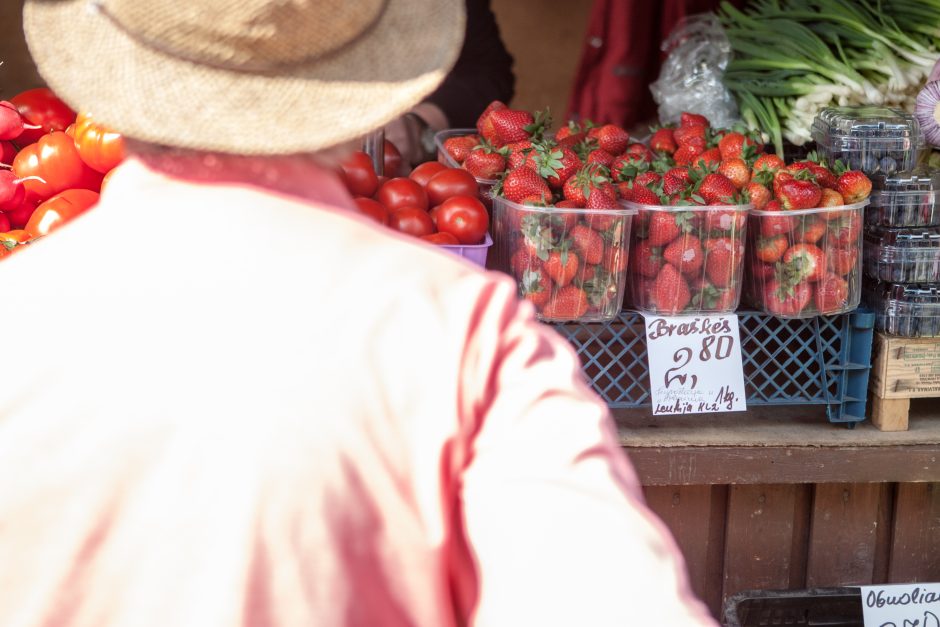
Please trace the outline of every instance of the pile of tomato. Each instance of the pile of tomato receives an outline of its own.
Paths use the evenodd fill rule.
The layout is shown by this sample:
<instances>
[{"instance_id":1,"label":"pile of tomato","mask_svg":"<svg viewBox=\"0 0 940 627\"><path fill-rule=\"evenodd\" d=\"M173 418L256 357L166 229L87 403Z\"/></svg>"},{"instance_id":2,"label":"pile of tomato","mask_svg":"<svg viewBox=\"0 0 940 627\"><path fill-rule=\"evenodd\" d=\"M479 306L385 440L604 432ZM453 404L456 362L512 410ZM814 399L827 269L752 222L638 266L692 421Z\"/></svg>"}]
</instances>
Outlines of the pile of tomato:
<instances>
[{"instance_id":1,"label":"pile of tomato","mask_svg":"<svg viewBox=\"0 0 940 627\"><path fill-rule=\"evenodd\" d=\"M358 150L343 161L340 174L361 212L380 223L398 231L441 245L450 246L478 245L484 243L489 225L489 216L486 208L478 198L478 186L474 176L462 168L450 168L438 162L421 163L407 177L399 176L388 178L376 176L370 157Z\"/></svg>"},{"instance_id":2,"label":"pile of tomato","mask_svg":"<svg viewBox=\"0 0 940 627\"><path fill-rule=\"evenodd\" d=\"M108 175L124 159L124 145L121 136L101 126L87 113L77 115L49 89L39 88L22 92L8 101L0 101L0 257L8 255L22 245L45 235L93 206Z\"/></svg>"}]
</instances>

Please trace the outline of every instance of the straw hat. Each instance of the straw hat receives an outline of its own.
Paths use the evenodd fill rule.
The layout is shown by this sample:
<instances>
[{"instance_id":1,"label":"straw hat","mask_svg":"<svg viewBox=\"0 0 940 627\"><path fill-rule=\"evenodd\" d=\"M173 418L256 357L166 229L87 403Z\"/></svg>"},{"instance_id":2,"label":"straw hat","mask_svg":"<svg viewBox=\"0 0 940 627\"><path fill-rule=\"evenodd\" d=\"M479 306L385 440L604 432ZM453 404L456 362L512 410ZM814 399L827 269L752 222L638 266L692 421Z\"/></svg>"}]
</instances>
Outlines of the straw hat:
<instances>
[{"instance_id":1,"label":"straw hat","mask_svg":"<svg viewBox=\"0 0 940 627\"><path fill-rule=\"evenodd\" d=\"M464 0L26 0L24 26L30 50L50 88L74 108L92 112L97 120L132 138L170 146L244 154L283 154L319 150L360 136L397 117L430 93L443 79L459 53L464 34Z\"/></svg>"}]
</instances>

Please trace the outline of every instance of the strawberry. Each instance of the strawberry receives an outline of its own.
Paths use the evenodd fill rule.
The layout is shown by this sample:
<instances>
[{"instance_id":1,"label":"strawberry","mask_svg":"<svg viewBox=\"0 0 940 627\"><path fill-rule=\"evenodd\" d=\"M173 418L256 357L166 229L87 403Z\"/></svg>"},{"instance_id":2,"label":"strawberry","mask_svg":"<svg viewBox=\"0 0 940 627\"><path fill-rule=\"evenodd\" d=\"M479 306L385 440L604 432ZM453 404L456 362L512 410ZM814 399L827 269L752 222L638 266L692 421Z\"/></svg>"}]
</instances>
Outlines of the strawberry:
<instances>
[{"instance_id":1,"label":"strawberry","mask_svg":"<svg viewBox=\"0 0 940 627\"><path fill-rule=\"evenodd\" d=\"M737 158L731 158L729 159L723 159L719 165L718 172L728 178L735 186L739 190L745 188L749 183L751 174L750 170L744 160Z\"/></svg>"},{"instance_id":2,"label":"strawberry","mask_svg":"<svg viewBox=\"0 0 940 627\"><path fill-rule=\"evenodd\" d=\"M677 149L677 145L673 133L673 129L669 128L662 128L655 131L649 142L649 147L654 151L672 155Z\"/></svg>"},{"instance_id":3,"label":"strawberry","mask_svg":"<svg viewBox=\"0 0 940 627\"><path fill-rule=\"evenodd\" d=\"M497 110L506 109L506 105L502 102L498 100L493 100L486 108L477 120L476 127L480 135L492 142L497 138L496 132L492 124L490 117L493 112Z\"/></svg>"},{"instance_id":4,"label":"strawberry","mask_svg":"<svg viewBox=\"0 0 940 627\"><path fill-rule=\"evenodd\" d=\"M697 125L696 126L680 127L674 131L673 136L677 144L680 148L686 145L694 145L701 148L701 151L704 151L706 143L706 126Z\"/></svg>"},{"instance_id":5,"label":"strawberry","mask_svg":"<svg viewBox=\"0 0 940 627\"><path fill-rule=\"evenodd\" d=\"M838 313L846 308L848 301L849 288L846 280L841 277L834 274L828 274L815 285L815 301L816 307L821 314L831 314Z\"/></svg>"},{"instance_id":6,"label":"strawberry","mask_svg":"<svg viewBox=\"0 0 940 627\"><path fill-rule=\"evenodd\" d=\"M706 239L705 246L705 269L707 277L717 288L730 288L734 282L735 275L743 260L744 252L743 244L731 238L725 237Z\"/></svg>"},{"instance_id":7,"label":"strawberry","mask_svg":"<svg viewBox=\"0 0 940 627\"><path fill-rule=\"evenodd\" d=\"M673 155L673 158L677 166L687 166L691 165L697 156L701 154L704 150L697 147L689 146L680 146Z\"/></svg>"},{"instance_id":8,"label":"strawberry","mask_svg":"<svg viewBox=\"0 0 940 627\"><path fill-rule=\"evenodd\" d=\"M826 235L827 229L826 222L811 215L798 218L798 223L794 231L798 241L806 243L815 244L821 240Z\"/></svg>"},{"instance_id":9,"label":"strawberry","mask_svg":"<svg viewBox=\"0 0 940 627\"><path fill-rule=\"evenodd\" d=\"M557 284L562 287L570 283L577 274L579 267L579 257L574 253L567 250L562 250L561 252L555 251L550 252L548 258L544 263L545 270L549 277Z\"/></svg>"},{"instance_id":10,"label":"strawberry","mask_svg":"<svg viewBox=\"0 0 940 627\"><path fill-rule=\"evenodd\" d=\"M542 310L543 317L559 320L571 320L580 318L584 316L588 309L588 298L586 293L580 288L573 286L567 286L558 290L554 296Z\"/></svg>"},{"instance_id":11,"label":"strawberry","mask_svg":"<svg viewBox=\"0 0 940 627\"><path fill-rule=\"evenodd\" d=\"M506 161L502 154L491 150L481 149L471 151L463 164L465 169L478 179L494 180L506 169Z\"/></svg>"},{"instance_id":12,"label":"strawberry","mask_svg":"<svg viewBox=\"0 0 940 627\"><path fill-rule=\"evenodd\" d=\"M845 248L827 247L827 264L830 271L838 275L843 276L850 274L856 267L856 263L858 259L858 252L856 248Z\"/></svg>"},{"instance_id":13,"label":"strawberry","mask_svg":"<svg viewBox=\"0 0 940 627\"><path fill-rule=\"evenodd\" d=\"M744 159L748 157L753 153L756 142L745 134L733 131L726 134L719 141L718 146L722 160L737 159Z\"/></svg>"},{"instance_id":14,"label":"strawberry","mask_svg":"<svg viewBox=\"0 0 940 627\"><path fill-rule=\"evenodd\" d=\"M543 272L539 270L530 270L526 269L521 274L519 285L520 292L524 299L531 301L538 309L547 303L551 292L551 284L547 275Z\"/></svg>"},{"instance_id":15,"label":"strawberry","mask_svg":"<svg viewBox=\"0 0 940 627\"><path fill-rule=\"evenodd\" d=\"M866 198L871 194L872 185L871 181L863 172L857 171L849 171L840 175L837 181L837 188L847 204L853 204Z\"/></svg>"},{"instance_id":16,"label":"strawberry","mask_svg":"<svg viewBox=\"0 0 940 627\"><path fill-rule=\"evenodd\" d=\"M663 246L675 240L681 234L681 228L676 219L676 214L668 211L658 210L652 212L649 218L647 241L652 246Z\"/></svg>"},{"instance_id":17,"label":"strawberry","mask_svg":"<svg viewBox=\"0 0 940 627\"><path fill-rule=\"evenodd\" d=\"M691 182L690 174L687 168L677 167L667 171L663 176L663 192L668 195L671 195L685 191Z\"/></svg>"},{"instance_id":18,"label":"strawberry","mask_svg":"<svg viewBox=\"0 0 940 627\"><path fill-rule=\"evenodd\" d=\"M834 245L846 248L854 246L857 242L861 231L861 221L856 211L850 210L846 212L833 212L843 214L835 219L830 219L828 226L828 232L829 242Z\"/></svg>"},{"instance_id":19,"label":"strawberry","mask_svg":"<svg viewBox=\"0 0 940 627\"><path fill-rule=\"evenodd\" d=\"M659 313L674 314L681 312L691 302L691 293L687 282L678 270L670 264L665 263L656 278L653 287L653 298Z\"/></svg>"},{"instance_id":20,"label":"strawberry","mask_svg":"<svg viewBox=\"0 0 940 627\"><path fill-rule=\"evenodd\" d=\"M586 207L587 198L593 190L607 183L608 179L604 174L602 168L595 164L586 164L565 181L563 187L563 195L566 200L577 202L579 207Z\"/></svg>"},{"instance_id":21,"label":"strawberry","mask_svg":"<svg viewBox=\"0 0 940 627\"><path fill-rule=\"evenodd\" d=\"M794 271L795 276L800 280L812 282L822 278L826 268L826 257L820 248L812 244L798 243L790 247L783 255L783 263Z\"/></svg>"},{"instance_id":22,"label":"strawberry","mask_svg":"<svg viewBox=\"0 0 940 627\"><path fill-rule=\"evenodd\" d=\"M817 182L822 188L836 190L838 189L836 176L827 168L816 163L811 163L810 170Z\"/></svg>"},{"instance_id":23,"label":"strawberry","mask_svg":"<svg viewBox=\"0 0 940 627\"><path fill-rule=\"evenodd\" d=\"M697 187L697 192L704 200L710 204L732 203L737 191L735 185L726 177L717 173L710 173L704 177Z\"/></svg>"},{"instance_id":24,"label":"strawberry","mask_svg":"<svg viewBox=\"0 0 940 627\"><path fill-rule=\"evenodd\" d=\"M558 129L555 134L555 140L559 141L573 137L578 137L577 141L587 135L580 124L570 119L567 124Z\"/></svg>"},{"instance_id":25,"label":"strawberry","mask_svg":"<svg viewBox=\"0 0 940 627\"><path fill-rule=\"evenodd\" d=\"M576 250L580 253L582 259L589 264L597 264L601 262L604 248L604 242L600 235L593 229L583 225L576 225L570 232L570 237Z\"/></svg>"},{"instance_id":26,"label":"strawberry","mask_svg":"<svg viewBox=\"0 0 940 627\"><path fill-rule=\"evenodd\" d=\"M655 156L649 148L643 144L639 143L632 143L627 148L625 154L628 155L632 155L650 164L654 160Z\"/></svg>"},{"instance_id":27,"label":"strawberry","mask_svg":"<svg viewBox=\"0 0 940 627\"><path fill-rule=\"evenodd\" d=\"M757 244L756 257L762 261L769 263L775 263L781 259L789 246L789 241L783 234L759 240Z\"/></svg>"},{"instance_id":28,"label":"strawberry","mask_svg":"<svg viewBox=\"0 0 940 627\"><path fill-rule=\"evenodd\" d=\"M627 132L617 125L611 124L606 124L598 129L595 136L601 149L613 155L619 154L625 151L629 143L630 136Z\"/></svg>"},{"instance_id":29,"label":"strawberry","mask_svg":"<svg viewBox=\"0 0 940 627\"><path fill-rule=\"evenodd\" d=\"M704 261L701 241L693 235L686 233L678 237L668 244L663 252L663 258L678 269L681 273L687 275L694 274L700 270Z\"/></svg>"},{"instance_id":30,"label":"strawberry","mask_svg":"<svg viewBox=\"0 0 940 627\"><path fill-rule=\"evenodd\" d=\"M536 170L542 177L546 178L550 188L557 190L561 190L565 182L581 168L581 162L572 149L565 147L550 147L543 144L537 144L534 149L534 161L536 165Z\"/></svg>"},{"instance_id":31,"label":"strawberry","mask_svg":"<svg viewBox=\"0 0 940 627\"><path fill-rule=\"evenodd\" d=\"M772 313L783 316L790 317L797 316L807 305L810 301L812 293L810 285L802 282L790 286L773 278L764 285L763 296L764 306Z\"/></svg>"},{"instance_id":32,"label":"strawberry","mask_svg":"<svg viewBox=\"0 0 940 627\"><path fill-rule=\"evenodd\" d=\"M750 202L755 209L763 211L771 200L771 192L767 187L759 183L751 181L745 187L745 191Z\"/></svg>"},{"instance_id":33,"label":"strawberry","mask_svg":"<svg viewBox=\"0 0 940 627\"><path fill-rule=\"evenodd\" d=\"M525 128L534 124L534 118L532 114L527 111L506 108L493 111L490 115L490 120L501 145L524 140L529 137L529 131Z\"/></svg>"},{"instance_id":34,"label":"strawberry","mask_svg":"<svg viewBox=\"0 0 940 627\"><path fill-rule=\"evenodd\" d=\"M510 268L514 276L520 276L525 272L531 270L541 270L542 266L541 262L537 256L533 255L531 250L528 247L524 246L517 249L510 258Z\"/></svg>"},{"instance_id":35,"label":"strawberry","mask_svg":"<svg viewBox=\"0 0 940 627\"><path fill-rule=\"evenodd\" d=\"M527 166L522 166L509 171L502 182L501 193L509 200L513 202L519 202L524 198L535 195L547 200L552 196L547 182L536 172Z\"/></svg>"},{"instance_id":36,"label":"strawberry","mask_svg":"<svg viewBox=\"0 0 940 627\"><path fill-rule=\"evenodd\" d=\"M651 246L648 240L641 239L636 241L632 248L631 253L633 257L633 269L641 275L650 278L655 278L662 267L663 263L662 251L660 247Z\"/></svg>"},{"instance_id":37,"label":"strawberry","mask_svg":"<svg viewBox=\"0 0 940 627\"><path fill-rule=\"evenodd\" d=\"M557 211L550 214L552 223L555 231L563 236L574 229L581 217L580 213L564 211ZM563 200L555 203L555 207L559 209L582 208L581 206L572 201Z\"/></svg>"},{"instance_id":38,"label":"strawberry","mask_svg":"<svg viewBox=\"0 0 940 627\"><path fill-rule=\"evenodd\" d=\"M614 156L605 150L599 148L590 152L587 156L585 161L588 163L596 163L606 167L610 167L614 160Z\"/></svg>"},{"instance_id":39,"label":"strawberry","mask_svg":"<svg viewBox=\"0 0 940 627\"><path fill-rule=\"evenodd\" d=\"M633 182L622 181L616 184L617 192L617 196L621 199L628 201L634 201Z\"/></svg>"},{"instance_id":40,"label":"strawberry","mask_svg":"<svg viewBox=\"0 0 940 627\"><path fill-rule=\"evenodd\" d=\"M619 209L620 207L616 199L616 192L610 193L603 187L592 191L588 197L585 207L596 211L589 216L589 223L592 229L599 231L606 231L612 228L616 224L621 222L621 216L615 214L611 215L604 215L605 210Z\"/></svg>"},{"instance_id":41,"label":"strawberry","mask_svg":"<svg viewBox=\"0 0 940 627\"><path fill-rule=\"evenodd\" d=\"M704 151L699 156L694 159L694 166L704 170L711 170L714 166L718 166L721 161L721 155L717 148L713 148Z\"/></svg>"},{"instance_id":42,"label":"strawberry","mask_svg":"<svg viewBox=\"0 0 940 627\"><path fill-rule=\"evenodd\" d=\"M764 237L768 237L790 233L796 225L796 218L784 214L778 200L770 200L765 207L764 211L775 214L779 211L780 215L763 215L759 216L761 235Z\"/></svg>"},{"instance_id":43,"label":"strawberry","mask_svg":"<svg viewBox=\"0 0 940 627\"><path fill-rule=\"evenodd\" d=\"M651 190L647 186L634 184L633 187L633 202L640 204L659 206L662 200Z\"/></svg>"},{"instance_id":44,"label":"strawberry","mask_svg":"<svg viewBox=\"0 0 940 627\"><path fill-rule=\"evenodd\" d=\"M837 207L846 204L842 196L838 191L828 188L823 188L821 199L819 203L819 207ZM831 215L833 218L838 217L839 213L837 212L827 212L822 215L826 218Z\"/></svg>"},{"instance_id":45,"label":"strawberry","mask_svg":"<svg viewBox=\"0 0 940 627\"><path fill-rule=\"evenodd\" d=\"M814 208L818 206L822 193L820 186L814 182L807 180L802 180L794 177L790 180L783 180L780 184L776 194L786 210L794 210Z\"/></svg>"},{"instance_id":46,"label":"strawberry","mask_svg":"<svg viewBox=\"0 0 940 627\"><path fill-rule=\"evenodd\" d=\"M762 171L774 174L778 171L786 167L784 161L780 157L773 153L770 153L761 155L757 158L752 167L752 174L755 175Z\"/></svg>"},{"instance_id":47,"label":"strawberry","mask_svg":"<svg viewBox=\"0 0 940 627\"><path fill-rule=\"evenodd\" d=\"M451 137L445 140L443 144L445 150L450 157L459 164L463 164L465 160L471 152L480 142L478 137L474 135Z\"/></svg>"},{"instance_id":48,"label":"strawberry","mask_svg":"<svg viewBox=\"0 0 940 627\"><path fill-rule=\"evenodd\" d=\"M633 181L635 185L642 185L647 187L651 187L660 181L662 178L658 173L651 171L646 171L637 175Z\"/></svg>"},{"instance_id":49,"label":"strawberry","mask_svg":"<svg viewBox=\"0 0 940 627\"><path fill-rule=\"evenodd\" d=\"M704 230L707 232L719 231L726 232L730 231L737 234L741 233L747 221L747 212L731 210L713 209L705 212Z\"/></svg>"},{"instance_id":50,"label":"strawberry","mask_svg":"<svg viewBox=\"0 0 940 627\"><path fill-rule=\"evenodd\" d=\"M689 112L682 112L680 115L680 127L687 127L694 126L709 127L709 120L703 115Z\"/></svg>"}]
</instances>

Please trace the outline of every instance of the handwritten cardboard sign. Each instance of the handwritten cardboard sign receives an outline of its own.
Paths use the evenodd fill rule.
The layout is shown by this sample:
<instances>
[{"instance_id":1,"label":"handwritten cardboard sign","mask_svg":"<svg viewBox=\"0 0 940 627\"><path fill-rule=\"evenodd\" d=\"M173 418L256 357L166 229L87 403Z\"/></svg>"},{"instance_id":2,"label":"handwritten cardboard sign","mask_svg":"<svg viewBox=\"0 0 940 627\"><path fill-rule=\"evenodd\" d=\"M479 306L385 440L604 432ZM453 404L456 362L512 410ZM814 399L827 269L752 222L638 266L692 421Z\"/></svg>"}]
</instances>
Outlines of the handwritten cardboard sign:
<instances>
[{"instance_id":1,"label":"handwritten cardboard sign","mask_svg":"<svg viewBox=\"0 0 940 627\"><path fill-rule=\"evenodd\" d=\"M861 586L864 623L865 627L940 627L940 583L918 583L914 584L870 586Z\"/></svg>"},{"instance_id":2,"label":"handwritten cardboard sign","mask_svg":"<svg viewBox=\"0 0 940 627\"><path fill-rule=\"evenodd\" d=\"M724 315L693 317L673 317L645 316L651 395L654 415L746 411L743 370L740 346L740 335L737 315Z\"/></svg>"}]
</instances>

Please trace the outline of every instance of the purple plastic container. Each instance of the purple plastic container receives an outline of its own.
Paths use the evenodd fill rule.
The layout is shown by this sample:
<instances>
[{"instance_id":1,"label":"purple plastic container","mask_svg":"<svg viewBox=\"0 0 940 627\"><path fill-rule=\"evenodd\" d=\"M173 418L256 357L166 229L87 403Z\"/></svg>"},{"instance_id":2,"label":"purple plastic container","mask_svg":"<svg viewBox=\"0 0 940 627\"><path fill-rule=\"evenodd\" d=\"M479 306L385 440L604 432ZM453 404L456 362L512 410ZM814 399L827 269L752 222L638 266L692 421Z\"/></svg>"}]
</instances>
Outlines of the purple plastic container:
<instances>
[{"instance_id":1,"label":"purple plastic container","mask_svg":"<svg viewBox=\"0 0 940 627\"><path fill-rule=\"evenodd\" d=\"M483 244L474 245L443 245L439 247L465 258L473 263L482 267L486 266L488 249L493 245L493 239L487 231Z\"/></svg>"}]
</instances>

